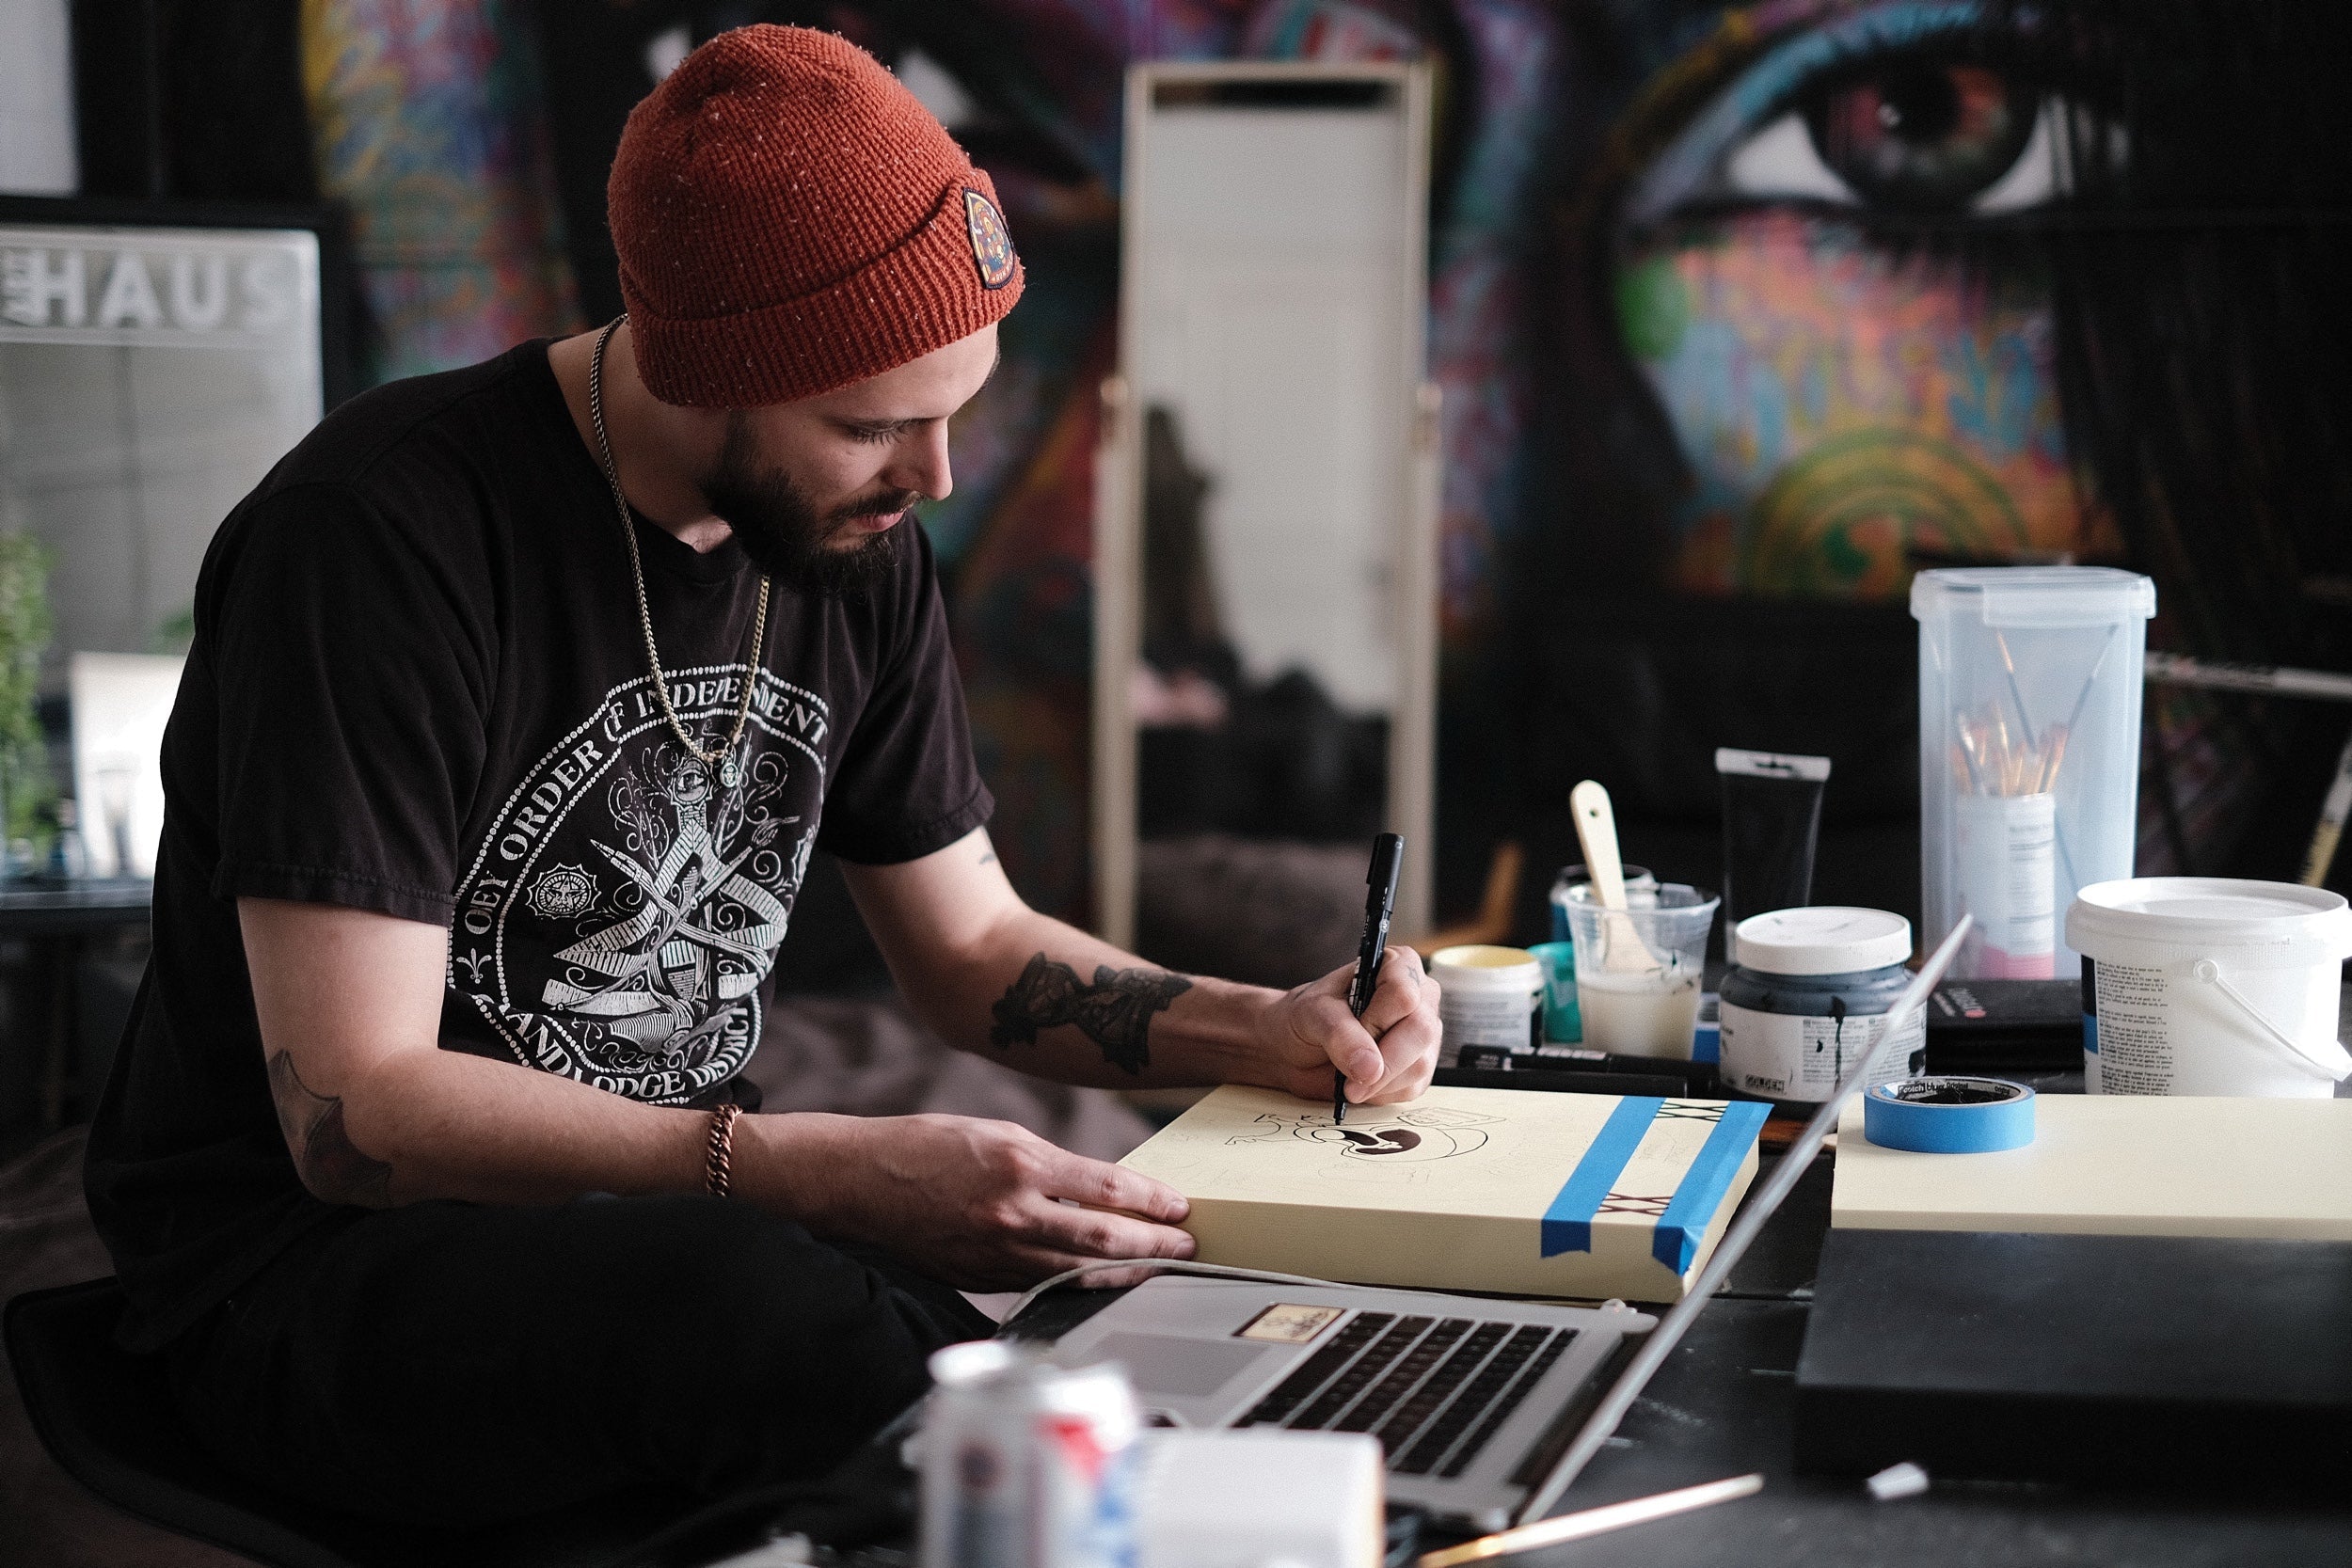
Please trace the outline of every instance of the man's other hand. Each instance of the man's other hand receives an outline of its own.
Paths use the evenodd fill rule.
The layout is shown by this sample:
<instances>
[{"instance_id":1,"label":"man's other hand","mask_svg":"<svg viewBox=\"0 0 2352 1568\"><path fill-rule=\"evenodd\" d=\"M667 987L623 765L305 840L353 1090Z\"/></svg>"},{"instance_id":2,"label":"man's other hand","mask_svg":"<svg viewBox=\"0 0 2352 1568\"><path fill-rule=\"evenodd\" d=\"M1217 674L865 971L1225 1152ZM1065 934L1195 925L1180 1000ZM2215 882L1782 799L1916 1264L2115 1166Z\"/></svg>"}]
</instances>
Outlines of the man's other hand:
<instances>
[{"instance_id":1,"label":"man's other hand","mask_svg":"<svg viewBox=\"0 0 2352 1568\"><path fill-rule=\"evenodd\" d=\"M1260 1081L1305 1099L1328 1101L1334 1069L1345 1073L1350 1103L1383 1104L1409 1101L1427 1090L1436 1068L1439 1043L1438 986L1424 972L1418 954L1406 946L1388 947L1375 993L1360 1020L1350 1015L1348 997L1355 968L1353 963L1285 994L1263 1017L1263 1055L1271 1076Z\"/></svg>"},{"instance_id":2,"label":"man's other hand","mask_svg":"<svg viewBox=\"0 0 2352 1568\"><path fill-rule=\"evenodd\" d=\"M798 1217L817 1235L873 1243L961 1290L996 1291L1023 1288L1057 1272L1098 1259L1191 1258L1194 1240L1175 1226L1187 1214L1187 1201L1171 1187L1123 1167L1071 1153L1011 1123L948 1115L867 1117L803 1114L742 1118L737 1134L757 1140L750 1161L738 1156L737 1195Z\"/></svg>"}]
</instances>

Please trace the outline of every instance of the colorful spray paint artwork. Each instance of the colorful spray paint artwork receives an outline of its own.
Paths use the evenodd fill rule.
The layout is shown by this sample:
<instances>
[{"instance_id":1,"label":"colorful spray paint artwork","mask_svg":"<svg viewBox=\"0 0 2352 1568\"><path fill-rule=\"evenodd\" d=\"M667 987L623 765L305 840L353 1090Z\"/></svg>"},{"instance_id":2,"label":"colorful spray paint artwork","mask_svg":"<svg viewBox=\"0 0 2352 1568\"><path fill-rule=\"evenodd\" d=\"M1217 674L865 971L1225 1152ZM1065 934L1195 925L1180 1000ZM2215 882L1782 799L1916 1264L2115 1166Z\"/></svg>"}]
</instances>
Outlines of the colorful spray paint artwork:
<instances>
[{"instance_id":1,"label":"colorful spray paint artwork","mask_svg":"<svg viewBox=\"0 0 2352 1568\"><path fill-rule=\"evenodd\" d=\"M1898 603L1920 565L2055 559L2135 561L2159 573L2165 603L2203 652L2335 668L2296 611L2296 574L2341 572L2340 329L2337 228L2270 222L2280 211L2342 206L2341 9L2274 0L990 0L937 8L850 2L824 14L889 59L916 48L954 75L981 112L970 134L1033 274L995 381L956 422L956 494L930 509L1007 867L1040 908L1085 919L1092 436L1111 324L1123 69L1137 58L1429 59L1437 75L1427 373L1442 388L1441 649L1449 748L1439 796L1481 834L1497 814L1510 679L1523 622L1548 626L1561 602L1648 592ZM321 189L351 209L379 378L481 358L577 316L549 192L529 10L507 0L306 0L299 9ZM2161 700L2150 711L2169 853L2226 838L2254 775L2224 759L2243 705ZM805 17L806 8L722 7L729 19ZM684 10L612 5L655 30ZM2098 233L2100 204L2134 214L2127 232ZM2144 220L2243 210L2218 228Z\"/></svg>"},{"instance_id":2,"label":"colorful spray paint artwork","mask_svg":"<svg viewBox=\"0 0 2352 1568\"><path fill-rule=\"evenodd\" d=\"M1616 328L1672 430L1688 480L1668 521L1670 585L1700 594L1899 599L1920 564L2011 562L2113 553L2118 543L2078 486L2066 451L2054 362L2052 287L2017 232L2071 193L2074 148L2100 135L2094 117L2041 72L2004 63L1986 8L1940 0L1873 5L1785 4L1734 11L1659 75L1620 129L1620 226L1612 246Z\"/></svg>"},{"instance_id":3,"label":"colorful spray paint artwork","mask_svg":"<svg viewBox=\"0 0 2352 1568\"><path fill-rule=\"evenodd\" d=\"M1671 568L1676 587L1701 593L1884 599L1901 595L1921 559L1987 562L2049 557L2083 547L2082 509L2066 461L2050 356L2047 294L2030 279L1971 278L1950 260L1890 255L1846 226L1768 210L1722 221L1629 255L1616 293L1624 335L1681 438L1693 485L1677 518Z\"/></svg>"},{"instance_id":4,"label":"colorful spray paint artwork","mask_svg":"<svg viewBox=\"0 0 2352 1568\"><path fill-rule=\"evenodd\" d=\"M304 75L321 190L347 206L374 341L370 346L373 381L433 372L485 359L532 336L576 329L578 310L550 187L536 62L505 0L307 0L301 8Z\"/></svg>"}]
</instances>

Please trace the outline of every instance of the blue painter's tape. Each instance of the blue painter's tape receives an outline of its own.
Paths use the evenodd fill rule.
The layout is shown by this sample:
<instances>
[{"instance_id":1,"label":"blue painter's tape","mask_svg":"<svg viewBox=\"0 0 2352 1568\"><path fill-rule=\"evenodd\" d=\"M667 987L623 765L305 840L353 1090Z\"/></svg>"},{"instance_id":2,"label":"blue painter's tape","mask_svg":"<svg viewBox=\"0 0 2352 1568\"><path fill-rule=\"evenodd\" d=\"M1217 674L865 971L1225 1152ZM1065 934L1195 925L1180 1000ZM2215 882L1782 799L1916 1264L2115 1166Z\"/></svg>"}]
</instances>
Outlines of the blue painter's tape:
<instances>
[{"instance_id":1,"label":"blue painter's tape","mask_svg":"<svg viewBox=\"0 0 2352 1568\"><path fill-rule=\"evenodd\" d=\"M2008 1081L1981 1078L1928 1078L1874 1085L1865 1095L1865 1135L1868 1142L1883 1148L1921 1153L1980 1153L2017 1148L2032 1142L2034 1134L2034 1090Z\"/></svg>"},{"instance_id":2,"label":"blue painter's tape","mask_svg":"<svg viewBox=\"0 0 2352 1568\"><path fill-rule=\"evenodd\" d=\"M1653 1238L1652 1255L1678 1275L1689 1270L1700 1243L1739 1169L1769 1116L1769 1105L1756 1101L1729 1101L1658 1221Z\"/></svg>"},{"instance_id":3,"label":"blue painter's tape","mask_svg":"<svg viewBox=\"0 0 2352 1568\"><path fill-rule=\"evenodd\" d=\"M1546 1211L1540 1225L1540 1257L1548 1258L1569 1252L1592 1251L1591 1223L1663 1104L1662 1097L1629 1097L1620 1101Z\"/></svg>"}]
</instances>

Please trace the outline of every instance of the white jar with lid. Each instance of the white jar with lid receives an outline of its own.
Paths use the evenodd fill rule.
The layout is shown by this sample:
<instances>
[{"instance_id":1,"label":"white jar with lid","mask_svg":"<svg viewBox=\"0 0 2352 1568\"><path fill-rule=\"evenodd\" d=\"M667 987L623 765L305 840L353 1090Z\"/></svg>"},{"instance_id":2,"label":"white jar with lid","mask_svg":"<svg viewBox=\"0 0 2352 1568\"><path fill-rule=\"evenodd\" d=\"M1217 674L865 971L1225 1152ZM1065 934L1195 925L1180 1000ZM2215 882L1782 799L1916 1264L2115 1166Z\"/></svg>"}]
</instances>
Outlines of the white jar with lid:
<instances>
[{"instance_id":1,"label":"white jar with lid","mask_svg":"<svg viewBox=\"0 0 2352 1568\"><path fill-rule=\"evenodd\" d=\"M1720 1071L1724 1087L1738 1093L1790 1103L1817 1103L1829 1098L1847 1072L1880 1038L1883 1017L1909 985L1913 933L1906 918L1887 911L1848 907L1811 907L1767 912L1741 921L1736 930L1739 960L1720 984ZM1919 1009L1900 1026L1899 1042L1882 1060L1872 1085L1916 1076L1924 1068L1925 1012Z\"/></svg>"},{"instance_id":2,"label":"white jar with lid","mask_svg":"<svg viewBox=\"0 0 2352 1568\"><path fill-rule=\"evenodd\" d=\"M1431 956L1428 972L1440 988L1441 1047L1438 1065L1448 1068L1461 1066L1465 1048L1475 1053L1503 1051L1516 1057L1534 1053L1534 1015L1544 983L1540 961L1525 949L1486 944L1467 944L1441 949Z\"/></svg>"}]
</instances>

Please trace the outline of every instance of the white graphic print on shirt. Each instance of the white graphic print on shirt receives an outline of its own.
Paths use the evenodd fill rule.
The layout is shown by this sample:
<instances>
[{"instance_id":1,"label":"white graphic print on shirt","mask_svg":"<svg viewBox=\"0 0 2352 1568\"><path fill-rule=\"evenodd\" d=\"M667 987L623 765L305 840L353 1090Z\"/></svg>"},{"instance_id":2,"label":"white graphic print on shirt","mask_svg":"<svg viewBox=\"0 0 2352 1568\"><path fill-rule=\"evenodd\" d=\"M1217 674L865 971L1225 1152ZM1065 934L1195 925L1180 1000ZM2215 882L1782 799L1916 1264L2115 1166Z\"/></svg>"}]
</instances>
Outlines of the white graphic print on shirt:
<instances>
[{"instance_id":1,"label":"white graphic print on shirt","mask_svg":"<svg viewBox=\"0 0 2352 1568\"><path fill-rule=\"evenodd\" d=\"M671 732L647 676L613 688L594 714L529 768L492 822L459 889L448 984L472 1003L519 1061L646 1102L680 1102L737 1073L751 1055L762 1030L756 990L771 969L814 845L824 795L828 707L822 699L761 670L742 740L715 768L697 763ZM682 723L707 752L730 728L748 667L739 664L671 673L669 689Z\"/></svg>"}]
</instances>

